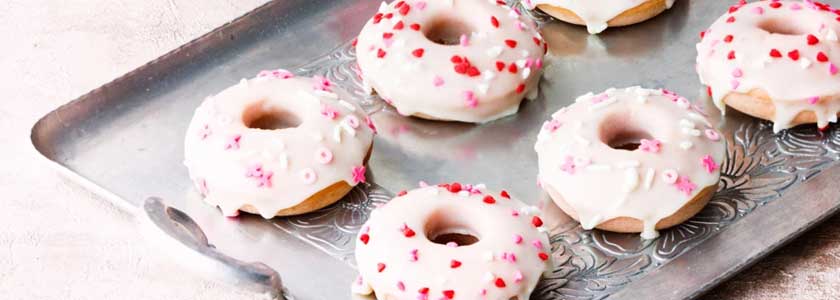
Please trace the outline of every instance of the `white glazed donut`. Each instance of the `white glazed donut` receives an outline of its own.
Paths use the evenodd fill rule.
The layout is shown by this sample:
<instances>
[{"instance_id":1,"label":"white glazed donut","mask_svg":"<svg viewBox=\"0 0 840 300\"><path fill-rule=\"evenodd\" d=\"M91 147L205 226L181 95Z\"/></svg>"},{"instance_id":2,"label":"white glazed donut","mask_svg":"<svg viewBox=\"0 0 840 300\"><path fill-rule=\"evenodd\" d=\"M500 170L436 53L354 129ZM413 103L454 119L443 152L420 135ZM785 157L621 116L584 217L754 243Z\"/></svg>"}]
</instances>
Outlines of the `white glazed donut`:
<instances>
[{"instance_id":1,"label":"white glazed donut","mask_svg":"<svg viewBox=\"0 0 840 300\"><path fill-rule=\"evenodd\" d=\"M188 129L185 140L185 163L196 186L210 204L219 206L224 214L230 216L237 215L240 210L270 218L276 215L294 215L316 210L337 201L359 182L364 182L366 158L370 153L374 131L366 115L358 105L342 100L350 99L346 92L339 90L323 77L299 78L284 70L262 72L257 78L249 80L243 79L240 83L206 99L197 109Z\"/></svg>"},{"instance_id":2,"label":"white glazed donut","mask_svg":"<svg viewBox=\"0 0 840 300\"><path fill-rule=\"evenodd\" d=\"M425 300L448 299L483 299L494 300L527 299L550 264L550 245L538 209L511 198L507 192L495 193L486 192L481 185L472 186L454 183L426 187L404 192L383 206L375 209L356 239L355 255L360 275L352 287L355 294L375 294L377 299L418 299Z\"/></svg>"},{"instance_id":3,"label":"white glazed donut","mask_svg":"<svg viewBox=\"0 0 840 300\"><path fill-rule=\"evenodd\" d=\"M418 1L396 1L389 5L383 3L379 11L362 29L356 44L357 58L361 73L366 85L373 89L403 115L411 115L423 118L477 123L491 121L517 112L521 101L530 91L536 93L542 66L542 60L547 48L534 23L502 3L484 0L458 0Z\"/></svg>"},{"instance_id":4,"label":"white glazed donut","mask_svg":"<svg viewBox=\"0 0 840 300\"><path fill-rule=\"evenodd\" d=\"M702 83L708 86L715 103L722 111L727 105L752 116L773 121L775 132L801 124L816 123L822 129L832 122L836 122L840 106L840 76L837 65L840 61L840 43L837 38L840 27L837 15L830 6L817 2L803 1L762 1L748 4L743 3L733 6L707 30L701 33L701 42L697 44L698 55L696 68Z\"/></svg>"},{"instance_id":5,"label":"white glazed donut","mask_svg":"<svg viewBox=\"0 0 840 300\"><path fill-rule=\"evenodd\" d=\"M590 34L597 34L609 27L625 26L645 21L672 7L674 0L524 0L525 4L532 9L538 8L548 14L563 21L579 25L585 25Z\"/></svg>"},{"instance_id":6,"label":"white glazed donut","mask_svg":"<svg viewBox=\"0 0 840 300\"><path fill-rule=\"evenodd\" d=\"M574 104L558 111L544 124L535 147L539 161L539 178L541 186L566 213L579 220L584 229L598 228L620 232L641 232L644 239L657 237L656 230L676 225L696 214L707 202L716 189L725 152L725 143L721 136L687 99L666 91L632 87L625 89L610 89L598 95L589 94L579 97Z\"/></svg>"}]
</instances>

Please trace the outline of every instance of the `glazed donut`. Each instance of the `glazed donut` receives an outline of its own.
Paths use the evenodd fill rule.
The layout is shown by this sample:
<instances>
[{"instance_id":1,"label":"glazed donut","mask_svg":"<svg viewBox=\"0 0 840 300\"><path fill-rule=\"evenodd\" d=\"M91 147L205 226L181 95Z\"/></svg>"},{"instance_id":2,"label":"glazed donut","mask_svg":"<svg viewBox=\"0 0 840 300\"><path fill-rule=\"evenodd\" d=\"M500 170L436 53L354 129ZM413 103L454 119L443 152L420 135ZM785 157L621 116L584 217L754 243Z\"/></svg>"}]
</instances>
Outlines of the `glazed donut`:
<instances>
[{"instance_id":1,"label":"glazed donut","mask_svg":"<svg viewBox=\"0 0 840 300\"><path fill-rule=\"evenodd\" d=\"M366 115L360 106L342 99L350 99L347 93L335 87L324 77L306 78L295 77L286 70L262 71L255 79L244 79L238 84L208 98L198 107L188 128L185 140L185 164L195 185L208 203L220 207L225 216L236 216L240 210L267 218L276 216L295 215L313 211L333 203L344 196L354 185L365 181L365 164L372 148L373 130Z\"/></svg>"},{"instance_id":2,"label":"glazed donut","mask_svg":"<svg viewBox=\"0 0 840 300\"><path fill-rule=\"evenodd\" d=\"M666 91L633 87L624 89L611 89L596 95L590 93L578 98L575 103L554 113L551 120L545 122L539 134L535 149L538 155L539 183L561 209L580 222L584 229L597 228L617 232L641 232L643 238L650 239L658 235L656 230L670 227L683 222L699 212L716 190L725 153L725 142L704 116L687 99Z\"/></svg>"},{"instance_id":3,"label":"glazed donut","mask_svg":"<svg viewBox=\"0 0 840 300\"><path fill-rule=\"evenodd\" d=\"M698 56L696 68L702 83L708 86L708 90L716 105L723 112L726 104L751 116L775 122L772 129L776 132L801 124L815 123L823 129L831 122L836 122L840 106L840 77L836 63L840 60L840 45L837 32L840 28L836 11L826 4L808 1L803 2L785 1L762 1L748 4L743 3L733 6L708 29L701 33L701 41L697 45Z\"/></svg>"},{"instance_id":4,"label":"glazed donut","mask_svg":"<svg viewBox=\"0 0 840 300\"><path fill-rule=\"evenodd\" d=\"M454 183L426 187L404 192L383 206L375 209L361 230L356 240L355 255L360 275L351 287L355 294L375 294L377 299L482 299L495 300L528 299L542 275L550 265L550 244L538 209L511 198L507 192L496 193L486 192L482 185L464 185Z\"/></svg>"},{"instance_id":5,"label":"glazed donut","mask_svg":"<svg viewBox=\"0 0 840 300\"><path fill-rule=\"evenodd\" d=\"M378 12L362 29L356 44L357 58L361 75L366 86L392 105L403 115L412 115L420 118L478 123L490 121L516 113L523 98L532 91L536 93L542 66L542 60L547 47L533 22L505 5L485 0L465 0L419 1L398 1L388 5L383 3Z\"/></svg>"},{"instance_id":6,"label":"glazed donut","mask_svg":"<svg viewBox=\"0 0 840 300\"><path fill-rule=\"evenodd\" d=\"M542 11L562 21L578 25L585 25L590 34L597 34L609 27L617 27L631 25L645 21L661 13L673 5L674 0L525 0L526 5L532 9L538 8Z\"/></svg>"}]
</instances>

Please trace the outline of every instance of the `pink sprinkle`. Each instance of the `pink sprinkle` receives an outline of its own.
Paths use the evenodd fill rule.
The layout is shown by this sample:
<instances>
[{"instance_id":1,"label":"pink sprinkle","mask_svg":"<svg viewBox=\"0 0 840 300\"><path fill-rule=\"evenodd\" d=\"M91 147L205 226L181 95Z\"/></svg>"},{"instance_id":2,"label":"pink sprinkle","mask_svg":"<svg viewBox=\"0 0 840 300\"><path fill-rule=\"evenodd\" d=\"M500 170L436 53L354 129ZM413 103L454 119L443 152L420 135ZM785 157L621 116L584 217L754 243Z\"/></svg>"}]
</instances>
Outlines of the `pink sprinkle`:
<instances>
[{"instance_id":1,"label":"pink sprinkle","mask_svg":"<svg viewBox=\"0 0 840 300\"><path fill-rule=\"evenodd\" d=\"M524 23L520 21L516 21L516 25L519 30L524 31L528 28L527 27Z\"/></svg>"},{"instance_id":2,"label":"pink sprinkle","mask_svg":"<svg viewBox=\"0 0 840 300\"><path fill-rule=\"evenodd\" d=\"M720 139L720 135L715 130L711 129L706 129L705 132L706 137L711 140L713 141L717 141Z\"/></svg>"},{"instance_id":3,"label":"pink sprinkle","mask_svg":"<svg viewBox=\"0 0 840 300\"><path fill-rule=\"evenodd\" d=\"M696 185L689 179L683 176L679 176L675 184L678 190L684 192L685 194L690 196L692 192L696 189Z\"/></svg>"},{"instance_id":4,"label":"pink sprinkle","mask_svg":"<svg viewBox=\"0 0 840 300\"><path fill-rule=\"evenodd\" d=\"M834 75L838 73L838 69L837 66L832 63L829 63L829 73L832 75Z\"/></svg>"},{"instance_id":5,"label":"pink sprinkle","mask_svg":"<svg viewBox=\"0 0 840 300\"><path fill-rule=\"evenodd\" d=\"M487 290L485 289L481 289L480 294L482 296L486 296L487 292Z\"/></svg>"},{"instance_id":6,"label":"pink sprinkle","mask_svg":"<svg viewBox=\"0 0 840 300\"><path fill-rule=\"evenodd\" d=\"M313 169L309 168L302 170L300 174L302 181L306 184L311 184L317 181L317 175Z\"/></svg>"},{"instance_id":7,"label":"pink sprinkle","mask_svg":"<svg viewBox=\"0 0 840 300\"><path fill-rule=\"evenodd\" d=\"M346 122L350 127L355 129L359 127L360 123L360 122L356 116L350 115L345 118Z\"/></svg>"},{"instance_id":8,"label":"pink sprinkle","mask_svg":"<svg viewBox=\"0 0 840 300\"><path fill-rule=\"evenodd\" d=\"M562 126L562 124L559 120L553 119L552 120L546 121L543 125L543 129L547 130L553 133L554 132Z\"/></svg>"},{"instance_id":9,"label":"pink sprinkle","mask_svg":"<svg viewBox=\"0 0 840 300\"><path fill-rule=\"evenodd\" d=\"M225 144L225 149L228 150L233 149L237 150L241 147L240 146L241 135L237 134L237 135L232 136L229 141Z\"/></svg>"},{"instance_id":10,"label":"pink sprinkle","mask_svg":"<svg viewBox=\"0 0 840 300\"><path fill-rule=\"evenodd\" d=\"M718 169L718 164L716 163L711 155L707 155L703 157L702 158L701 163L707 171L708 173L712 173L716 170Z\"/></svg>"},{"instance_id":11,"label":"pink sprinkle","mask_svg":"<svg viewBox=\"0 0 840 300\"><path fill-rule=\"evenodd\" d=\"M514 274L514 282L516 283L520 283L523 279L524 277L521 271L520 270L516 270Z\"/></svg>"},{"instance_id":12,"label":"pink sprinkle","mask_svg":"<svg viewBox=\"0 0 840 300\"><path fill-rule=\"evenodd\" d=\"M405 286L403 282L398 280L397 285L398 290L403 291L405 291Z\"/></svg>"},{"instance_id":13,"label":"pink sprinkle","mask_svg":"<svg viewBox=\"0 0 840 300\"><path fill-rule=\"evenodd\" d=\"M318 90L327 91L331 91L331 88L332 84L330 80L325 77L317 75L312 78L315 80L314 89Z\"/></svg>"},{"instance_id":14,"label":"pink sprinkle","mask_svg":"<svg viewBox=\"0 0 840 300\"><path fill-rule=\"evenodd\" d=\"M543 248L543 243L539 240L538 239L531 242L532 245L539 250L542 250Z\"/></svg>"},{"instance_id":15,"label":"pink sprinkle","mask_svg":"<svg viewBox=\"0 0 840 300\"><path fill-rule=\"evenodd\" d=\"M445 82L443 78L439 76L435 76L433 80L433 84L435 87L439 87L445 84Z\"/></svg>"},{"instance_id":16,"label":"pink sprinkle","mask_svg":"<svg viewBox=\"0 0 840 300\"><path fill-rule=\"evenodd\" d=\"M255 178L257 181L257 187L264 187L268 188L272 187L272 183L273 171L264 171L262 165L258 164L247 169L245 176L248 178Z\"/></svg>"},{"instance_id":17,"label":"pink sprinkle","mask_svg":"<svg viewBox=\"0 0 840 300\"><path fill-rule=\"evenodd\" d=\"M294 74L286 70L282 69L278 69L276 70L264 70L259 72L257 76L259 78L266 77L270 77L274 78L283 79L293 78Z\"/></svg>"},{"instance_id":18,"label":"pink sprinkle","mask_svg":"<svg viewBox=\"0 0 840 300\"><path fill-rule=\"evenodd\" d=\"M752 10L752 12L757 14L760 15L764 14L764 9L761 7L754 7Z\"/></svg>"},{"instance_id":19,"label":"pink sprinkle","mask_svg":"<svg viewBox=\"0 0 840 300\"><path fill-rule=\"evenodd\" d=\"M365 173L366 169L365 166L356 166L358 167L353 167L352 171L352 175L354 184L362 183L366 182Z\"/></svg>"},{"instance_id":20,"label":"pink sprinkle","mask_svg":"<svg viewBox=\"0 0 840 300\"><path fill-rule=\"evenodd\" d=\"M660 151L661 147L661 141L660 141L656 139L651 140L645 139L641 139L640 142L640 146L637 148L643 151L653 153L657 153Z\"/></svg>"},{"instance_id":21,"label":"pink sprinkle","mask_svg":"<svg viewBox=\"0 0 840 300\"><path fill-rule=\"evenodd\" d=\"M414 4L414 7L420 10L424 10L426 8L427 4L425 1L419 1Z\"/></svg>"},{"instance_id":22,"label":"pink sprinkle","mask_svg":"<svg viewBox=\"0 0 840 300\"><path fill-rule=\"evenodd\" d=\"M321 109L321 114L329 119L334 120L340 115L338 111L332 107L328 105L324 104L322 104Z\"/></svg>"},{"instance_id":23,"label":"pink sprinkle","mask_svg":"<svg viewBox=\"0 0 840 300\"><path fill-rule=\"evenodd\" d=\"M418 249L413 249L410 251L410 255L409 260L413 262L419 261L418 260Z\"/></svg>"},{"instance_id":24,"label":"pink sprinkle","mask_svg":"<svg viewBox=\"0 0 840 300\"><path fill-rule=\"evenodd\" d=\"M517 244L521 244L523 241L523 237L521 235L517 234L515 235L514 236L514 243Z\"/></svg>"},{"instance_id":25,"label":"pink sprinkle","mask_svg":"<svg viewBox=\"0 0 840 300\"><path fill-rule=\"evenodd\" d=\"M735 90L739 87L740 83L738 80L733 80L735 79L731 80L730 85L731 83L731 89Z\"/></svg>"},{"instance_id":26,"label":"pink sprinkle","mask_svg":"<svg viewBox=\"0 0 840 300\"><path fill-rule=\"evenodd\" d=\"M812 105L817 104L819 102L820 98L819 96L813 96L815 97L811 97L807 98L807 102Z\"/></svg>"},{"instance_id":27,"label":"pink sprinkle","mask_svg":"<svg viewBox=\"0 0 840 300\"><path fill-rule=\"evenodd\" d=\"M511 215L514 217L518 217L519 216L519 212L515 209L512 209L511 211Z\"/></svg>"},{"instance_id":28,"label":"pink sprinkle","mask_svg":"<svg viewBox=\"0 0 840 300\"><path fill-rule=\"evenodd\" d=\"M560 167L561 170L571 175L575 174L575 169L574 158L571 156L567 155L565 158L564 162Z\"/></svg>"},{"instance_id":29,"label":"pink sprinkle","mask_svg":"<svg viewBox=\"0 0 840 300\"><path fill-rule=\"evenodd\" d=\"M732 76L736 78L739 78L743 76L743 71L739 68L735 68L732 72Z\"/></svg>"},{"instance_id":30,"label":"pink sprinkle","mask_svg":"<svg viewBox=\"0 0 840 300\"><path fill-rule=\"evenodd\" d=\"M199 131L198 134L202 141L203 140L205 139L212 134L212 132L208 125L204 125Z\"/></svg>"},{"instance_id":31,"label":"pink sprinkle","mask_svg":"<svg viewBox=\"0 0 840 300\"><path fill-rule=\"evenodd\" d=\"M464 94L465 101L467 106L471 108L475 108L478 104L478 100L475 95L474 92L470 91L465 91Z\"/></svg>"},{"instance_id":32,"label":"pink sprinkle","mask_svg":"<svg viewBox=\"0 0 840 300\"><path fill-rule=\"evenodd\" d=\"M458 247L458 244L456 242L452 241L451 241L447 243L446 244L447 247L456 248Z\"/></svg>"},{"instance_id":33,"label":"pink sprinkle","mask_svg":"<svg viewBox=\"0 0 840 300\"><path fill-rule=\"evenodd\" d=\"M469 36L465 35L467 34L462 34L460 37L460 46L466 47L469 46Z\"/></svg>"},{"instance_id":34,"label":"pink sprinkle","mask_svg":"<svg viewBox=\"0 0 840 300\"><path fill-rule=\"evenodd\" d=\"M535 65L537 69L542 68L543 64L542 58L537 58L535 62Z\"/></svg>"},{"instance_id":35,"label":"pink sprinkle","mask_svg":"<svg viewBox=\"0 0 840 300\"><path fill-rule=\"evenodd\" d=\"M364 120L367 125L373 132L375 134L377 133L377 129L376 129L375 125L370 117L371 116L365 116L365 118Z\"/></svg>"},{"instance_id":36,"label":"pink sprinkle","mask_svg":"<svg viewBox=\"0 0 840 300\"><path fill-rule=\"evenodd\" d=\"M599 103L609 98L609 97L606 93L602 93L597 95L591 99L592 103L595 104Z\"/></svg>"},{"instance_id":37,"label":"pink sprinkle","mask_svg":"<svg viewBox=\"0 0 840 300\"><path fill-rule=\"evenodd\" d=\"M325 147L320 147L316 152L316 159L319 163L324 164L329 164L333 159L333 154L329 149Z\"/></svg>"},{"instance_id":38,"label":"pink sprinkle","mask_svg":"<svg viewBox=\"0 0 840 300\"><path fill-rule=\"evenodd\" d=\"M665 170L663 173L664 179L666 183L673 184L676 182L679 176L678 175L675 170Z\"/></svg>"},{"instance_id":39,"label":"pink sprinkle","mask_svg":"<svg viewBox=\"0 0 840 300\"><path fill-rule=\"evenodd\" d=\"M792 4L790 8L795 11L803 9L802 8L802 6L797 3L793 3L795 4Z\"/></svg>"},{"instance_id":40,"label":"pink sprinkle","mask_svg":"<svg viewBox=\"0 0 840 300\"><path fill-rule=\"evenodd\" d=\"M507 258L508 261L512 263L516 263L516 255L513 253L508 253Z\"/></svg>"}]
</instances>

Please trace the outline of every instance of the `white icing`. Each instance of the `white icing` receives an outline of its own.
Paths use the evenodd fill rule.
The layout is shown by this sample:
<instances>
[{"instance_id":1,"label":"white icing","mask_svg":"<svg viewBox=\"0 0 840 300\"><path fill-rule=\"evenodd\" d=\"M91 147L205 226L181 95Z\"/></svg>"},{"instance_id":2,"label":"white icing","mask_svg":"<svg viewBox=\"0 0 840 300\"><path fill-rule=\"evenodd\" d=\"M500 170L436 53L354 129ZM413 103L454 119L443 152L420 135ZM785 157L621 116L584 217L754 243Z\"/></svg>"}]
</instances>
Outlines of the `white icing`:
<instances>
[{"instance_id":1,"label":"white icing","mask_svg":"<svg viewBox=\"0 0 840 300\"><path fill-rule=\"evenodd\" d=\"M620 217L631 217L644 222L643 238L656 237L654 226L658 221L671 215L693 198L703 188L717 184L719 177L719 169L708 172L701 161L702 156L711 155L718 168L724 157L725 146L723 140L713 141L703 135L695 136L696 126L706 126L707 121L694 111L680 107L675 103L676 95L651 92L645 104L637 102L638 89L617 89L612 92L615 103L594 111L590 108L599 104L593 100L603 98L606 94L590 96L566 108L564 113L555 113L553 118L563 124L553 132L545 128L539 134L545 138L534 146L539 158L539 178L543 188L555 199L561 199L574 209L583 227L589 230L604 221ZM683 149L676 144L661 143L658 151L650 152L639 149L632 151L613 149L602 140L602 130L605 126L617 130L630 127L646 131L653 138L660 141L689 141L693 146ZM679 170L679 176L689 179L696 187L688 193L679 190L673 182L655 181L657 174L669 178L677 172L667 170ZM593 163L586 166L576 166L570 172L568 157L589 157ZM583 146L573 140L576 135L592 141L591 145ZM576 123L584 124L580 127L570 125ZM683 133L683 129L687 129L688 135Z\"/></svg>"},{"instance_id":2,"label":"white icing","mask_svg":"<svg viewBox=\"0 0 840 300\"><path fill-rule=\"evenodd\" d=\"M597 34L608 28L608 22L617 16L626 11L645 3L650 0L530 0L532 10L540 5L546 5L564 8L574 13L583 20L590 34ZM671 8L675 0L666 0L666 8Z\"/></svg>"}]
</instances>

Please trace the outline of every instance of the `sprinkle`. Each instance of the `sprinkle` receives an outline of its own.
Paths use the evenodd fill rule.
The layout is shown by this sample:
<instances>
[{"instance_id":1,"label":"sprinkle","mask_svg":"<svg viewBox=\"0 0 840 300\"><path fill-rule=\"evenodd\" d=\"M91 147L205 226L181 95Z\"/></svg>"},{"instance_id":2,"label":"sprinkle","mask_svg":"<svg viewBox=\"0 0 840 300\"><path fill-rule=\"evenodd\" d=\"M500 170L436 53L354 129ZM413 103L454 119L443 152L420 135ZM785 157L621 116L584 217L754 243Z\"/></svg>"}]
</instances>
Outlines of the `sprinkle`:
<instances>
[{"instance_id":1,"label":"sprinkle","mask_svg":"<svg viewBox=\"0 0 840 300\"><path fill-rule=\"evenodd\" d=\"M241 136L240 134L236 134L231 137L225 145L224 149L227 150L233 149L238 150L240 147Z\"/></svg>"},{"instance_id":2,"label":"sprinkle","mask_svg":"<svg viewBox=\"0 0 840 300\"><path fill-rule=\"evenodd\" d=\"M615 103L617 102L617 98L613 97L610 97L605 100L594 104L588 107L589 111L595 111Z\"/></svg>"},{"instance_id":3,"label":"sprinkle","mask_svg":"<svg viewBox=\"0 0 840 300\"><path fill-rule=\"evenodd\" d=\"M465 47L469 46L469 36L465 34L462 34L460 37L459 42L460 46Z\"/></svg>"},{"instance_id":4,"label":"sprinkle","mask_svg":"<svg viewBox=\"0 0 840 300\"><path fill-rule=\"evenodd\" d=\"M473 108L477 106L478 104L478 100L473 91L465 91L463 94L465 102L467 106L468 107Z\"/></svg>"},{"instance_id":5,"label":"sprinkle","mask_svg":"<svg viewBox=\"0 0 840 300\"><path fill-rule=\"evenodd\" d=\"M409 259L409 261L414 262L415 262L419 260L418 249L413 249L408 253L410 254Z\"/></svg>"},{"instance_id":6,"label":"sprinkle","mask_svg":"<svg viewBox=\"0 0 840 300\"><path fill-rule=\"evenodd\" d=\"M838 41L838 36L835 30L829 29L827 33L826 34L825 39L829 41Z\"/></svg>"},{"instance_id":7,"label":"sprinkle","mask_svg":"<svg viewBox=\"0 0 840 300\"><path fill-rule=\"evenodd\" d=\"M544 252L540 252L539 254L538 252L538 257L543 261L547 261L549 258L548 254L547 254Z\"/></svg>"},{"instance_id":8,"label":"sprinkle","mask_svg":"<svg viewBox=\"0 0 840 300\"><path fill-rule=\"evenodd\" d=\"M363 244L367 245L370 239L370 238L369 234L365 233L364 233L360 235L359 239Z\"/></svg>"},{"instance_id":9,"label":"sprinkle","mask_svg":"<svg viewBox=\"0 0 840 300\"><path fill-rule=\"evenodd\" d=\"M516 48L517 44L517 41L508 39L509 40L505 40L505 44L509 47L512 48Z\"/></svg>"},{"instance_id":10,"label":"sprinkle","mask_svg":"<svg viewBox=\"0 0 840 300\"><path fill-rule=\"evenodd\" d=\"M325 147L320 147L316 152L316 161L322 164L329 164L333 159L333 154L329 149Z\"/></svg>"},{"instance_id":11,"label":"sprinkle","mask_svg":"<svg viewBox=\"0 0 840 300\"><path fill-rule=\"evenodd\" d=\"M410 28L415 31L419 31L421 29L421 25L416 23L410 25Z\"/></svg>"},{"instance_id":12,"label":"sprinkle","mask_svg":"<svg viewBox=\"0 0 840 300\"><path fill-rule=\"evenodd\" d=\"M514 273L514 282L516 283L520 283L523 279L524 278L523 274L520 270L516 270Z\"/></svg>"},{"instance_id":13,"label":"sprinkle","mask_svg":"<svg viewBox=\"0 0 840 300\"><path fill-rule=\"evenodd\" d=\"M494 204L496 202L495 198L494 198L490 195L486 195L483 199L482 201L487 204Z\"/></svg>"},{"instance_id":14,"label":"sprinkle","mask_svg":"<svg viewBox=\"0 0 840 300\"><path fill-rule=\"evenodd\" d=\"M764 13L764 9L761 7L754 7L752 10L752 12L756 14L761 15Z\"/></svg>"},{"instance_id":15,"label":"sprinkle","mask_svg":"<svg viewBox=\"0 0 840 300\"><path fill-rule=\"evenodd\" d=\"M777 58L781 58L782 56L781 52L779 50L775 49L771 49L769 53L770 57Z\"/></svg>"},{"instance_id":16,"label":"sprinkle","mask_svg":"<svg viewBox=\"0 0 840 300\"><path fill-rule=\"evenodd\" d=\"M487 55L492 58L498 57L503 51L504 50L503 47L499 46L495 46L488 49L486 52Z\"/></svg>"},{"instance_id":17,"label":"sprinkle","mask_svg":"<svg viewBox=\"0 0 840 300\"><path fill-rule=\"evenodd\" d=\"M644 186L645 190L649 190L652 184L654 176L655 176L655 169L651 168L648 168L644 179Z\"/></svg>"},{"instance_id":18,"label":"sprinkle","mask_svg":"<svg viewBox=\"0 0 840 300\"><path fill-rule=\"evenodd\" d=\"M743 71L739 68L735 68L732 72L732 76L736 78L739 78L743 76Z\"/></svg>"},{"instance_id":19,"label":"sprinkle","mask_svg":"<svg viewBox=\"0 0 840 300\"><path fill-rule=\"evenodd\" d=\"M423 48L419 48L412 51L412 55L418 58L422 58L424 54L425 50Z\"/></svg>"},{"instance_id":20,"label":"sprinkle","mask_svg":"<svg viewBox=\"0 0 840 300\"><path fill-rule=\"evenodd\" d=\"M501 278L496 278L494 282L495 286L499 288L505 288L506 286L505 281Z\"/></svg>"},{"instance_id":21,"label":"sprinkle","mask_svg":"<svg viewBox=\"0 0 840 300\"><path fill-rule=\"evenodd\" d=\"M492 252L488 251L482 254L483 259L488 262L496 260L495 259L495 257Z\"/></svg>"},{"instance_id":22,"label":"sprinkle","mask_svg":"<svg viewBox=\"0 0 840 300\"><path fill-rule=\"evenodd\" d=\"M738 80L734 80L734 79L730 81L731 89L734 90L735 90L739 87L740 83Z\"/></svg>"},{"instance_id":23,"label":"sprinkle","mask_svg":"<svg viewBox=\"0 0 840 300\"><path fill-rule=\"evenodd\" d=\"M441 292L444 295L445 299L452 299L454 298L455 294L454 290L445 290Z\"/></svg>"},{"instance_id":24,"label":"sprinkle","mask_svg":"<svg viewBox=\"0 0 840 300\"><path fill-rule=\"evenodd\" d=\"M798 50L792 50L787 53L788 57L793 60L796 61L799 59L800 55Z\"/></svg>"},{"instance_id":25,"label":"sprinkle","mask_svg":"<svg viewBox=\"0 0 840 300\"><path fill-rule=\"evenodd\" d=\"M832 75L834 75L838 73L838 69L837 66L832 63L829 63L829 73Z\"/></svg>"},{"instance_id":26,"label":"sprinkle","mask_svg":"<svg viewBox=\"0 0 840 300\"><path fill-rule=\"evenodd\" d=\"M357 167L353 167L352 172L351 171L354 185L355 184L362 183L366 182L365 173L366 169L365 166L355 166Z\"/></svg>"},{"instance_id":27,"label":"sprinkle","mask_svg":"<svg viewBox=\"0 0 840 300\"><path fill-rule=\"evenodd\" d=\"M523 241L523 237L521 235L517 234L515 234L513 239L515 244L521 244Z\"/></svg>"},{"instance_id":28,"label":"sprinkle","mask_svg":"<svg viewBox=\"0 0 840 300\"><path fill-rule=\"evenodd\" d=\"M511 199L511 197L507 191L506 190L502 190L500 193L500 196L507 199Z\"/></svg>"},{"instance_id":29,"label":"sprinkle","mask_svg":"<svg viewBox=\"0 0 840 300\"><path fill-rule=\"evenodd\" d=\"M706 129L705 132L705 136L710 140L714 141L718 141L720 138L720 136L717 131L716 131L712 129Z\"/></svg>"},{"instance_id":30,"label":"sprinkle","mask_svg":"<svg viewBox=\"0 0 840 300\"><path fill-rule=\"evenodd\" d=\"M533 226L536 227L541 227L543 225L543 221L537 216L533 216L532 220L531 221Z\"/></svg>"},{"instance_id":31,"label":"sprinkle","mask_svg":"<svg viewBox=\"0 0 840 300\"><path fill-rule=\"evenodd\" d=\"M809 68L812 64L812 63L813 62L806 58L802 58L799 63L801 68L805 69Z\"/></svg>"},{"instance_id":32,"label":"sprinkle","mask_svg":"<svg viewBox=\"0 0 840 300\"><path fill-rule=\"evenodd\" d=\"M669 184L673 184L677 181L678 175L676 171L671 169L670 169L663 171L662 178L663 176L663 181Z\"/></svg>"},{"instance_id":33,"label":"sprinkle","mask_svg":"<svg viewBox=\"0 0 840 300\"><path fill-rule=\"evenodd\" d=\"M568 174L573 175L575 172L576 167L574 163L574 158L571 156L567 155L563 163L560 167L560 169Z\"/></svg>"},{"instance_id":34,"label":"sprinkle","mask_svg":"<svg viewBox=\"0 0 840 300\"><path fill-rule=\"evenodd\" d=\"M314 170L310 168L305 168L307 169L303 169L300 173L300 176L304 184L310 184L314 183L317 179L317 175Z\"/></svg>"},{"instance_id":35,"label":"sprinkle","mask_svg":"<svg viewBox=\"0 0 840 300\"><path fill-rule=\"evenodd\" d=\"M543 243L538 239L534 239L531 244L537 249L542 250L543 248Z\"/></svg>"},{"instance_id":36,"label":"sprinkle","mask_svg":"<svg viewBox=\"0 0 840 300\"><path fill-rule=\"evenodd\" d=\"M405 286L403 282L398 280L397 285L398 290L403 291L405 291Z\"/></svg>"},{"instance_id":37,"label":"sprinkle","mask_svg":"<svg viewBox=\"0 0 840 300\"><path fill-rule=\"evenodd\" d=\"M685 194L690 196L692 192L696 189L696 186L691 180L684 176L679 176L676 181L675 184L678 190L684 192Z\"/></svg>"},{"instance_id":38,"label":"sprinkle","mask_svg":"<svg viewBox=\"0 0 840 300\"><path fill-rule=\"evenodd\" d=\"M500 25L498 20L495 16L491 16L491 23L495 28L499 28Z\"/></svg>"},{"instance_id":39,"label":"sprinkle","mask_svg":"<svg viewBox=\"0 0 840 300\"><path fill-rule=\"evenodd\" d=\"M818 52L816 58L818 62L827 62L828 60L828 59L827 55L823 52Z\"/></svg>"},{"instance_id":40,"label":"sprinkle","mask_svg":"<svg viewBox=\"0 0 840 300\"><path fill-rule=\"evenodd\" d=\"M383 263L377 263L377 271L380 273L384 271L386 267L387 266Z\"/></svg>"},{"instance_id":41,"label":"sprinkle","mask_svg":"<svg viewBox=\"0 0 840 300\"><path fill-rule=\"evenodd\" d=\"M811 34L809 34L806 36L807 44L810 45L814 45L818 43L819 43L819 39L815 36Z\"/></svg>"},{"instance_id":42,"label":"sprinkle","mask_svg":"<svg viewBox=\"0 0 840 300\"><path fill-rule=\"evenodd\" d=\"M643 151L653 153L657 153L660 151L662 143L659 140L655 139L651 140L645 139L641 139L640 142L640 146L637 148Z\"/></svg>"},{"instance_id":43,"label":"sprinkle","mask_svg":"<svg viewBox=\"0 0 840 300\"><path fill-rule=\"evenodd\" d=\"M820 99L820 97L818 96L813 96L815 97L810 97L806 99L809 104L813 105L818 103Z\"/></svg>"},{"instance_id":44,"label":"sprinkle","mask_svg":"<svg viewBox=\"0 0 840 300\"><path fill-rule=\"evenodd\" d=\"M433 84L435 87L439 87L443 85L444 85L445 82L444 82L443 78L439 76L435 76L433 79Z\"/></svg>"},{"instance_id":45,"label":"sprinkle","mask_svg":"<svg viewBox=\"0 0 840 300\"><path fill-rule=\"evenodd\" d=\"M703 157L702 156L701 163L708 173L712 173L716 170L718 169L718 165L714 160L711 155L707 155Z\"/></svg>"},{"instance_id":46,"label":"sprinkle","mask_svg":"<svg viewBox=\"0 0 840 300\"><path fill-rule=\"evenodd\" d=\"M684 134L698 137L702 134L700 130L688 128L682 128L682 133Z\"/></svg>"}]
</instances>

